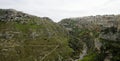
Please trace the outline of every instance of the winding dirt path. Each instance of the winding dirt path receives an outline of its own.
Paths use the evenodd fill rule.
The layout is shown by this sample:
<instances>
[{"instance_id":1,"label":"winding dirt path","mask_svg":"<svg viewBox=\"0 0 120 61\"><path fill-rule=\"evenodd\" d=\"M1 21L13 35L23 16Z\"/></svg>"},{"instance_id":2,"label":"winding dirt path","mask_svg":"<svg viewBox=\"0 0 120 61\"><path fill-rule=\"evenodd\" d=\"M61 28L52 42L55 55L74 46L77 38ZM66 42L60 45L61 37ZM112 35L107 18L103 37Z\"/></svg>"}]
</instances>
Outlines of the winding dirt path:
<instances>
[{"instance_id":1,"label":"winding dirt path","mask_svg":"<svg viewBox=\"0 0 120 61\"><path fill-rule=\"evenodd\" d=\"M87 47L85 43L84 44L83 49L81 55L80 53L79 59L74 60L77 61L83 59L83 58L87 53Z\"/></svg>"},{"instance_id":2,"label":"winding dirt path","mask_svg":"<svg viewBox=\"0 0 120 61\"><path fill-rule=\"evenodd\" d=\"M55 51L59 46L58 44L54 49L47 54L42 58L41 59L40 61L42 61L49 55Z\"/></svg>"}]
</instances>

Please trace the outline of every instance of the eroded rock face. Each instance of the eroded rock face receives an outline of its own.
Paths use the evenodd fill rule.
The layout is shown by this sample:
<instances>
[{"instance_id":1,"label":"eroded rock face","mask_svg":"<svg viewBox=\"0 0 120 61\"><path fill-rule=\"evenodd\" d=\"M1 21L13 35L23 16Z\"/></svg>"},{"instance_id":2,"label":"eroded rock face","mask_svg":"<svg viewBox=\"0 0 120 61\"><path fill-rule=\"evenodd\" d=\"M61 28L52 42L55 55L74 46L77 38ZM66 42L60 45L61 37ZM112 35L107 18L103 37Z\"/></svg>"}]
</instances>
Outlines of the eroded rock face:
<instances>
[{"instance_id":1,"label":"eroded rock face","mask_svg":"<svg viewBox=\"0 0 120 61\"><path fill-rule=\"evenodd\" d=\"M119 45L120 47L120 31L119 33L120 29L120 15L104 15L102 16L98 15L96 16L92 16L77 18L68 18L64 19L60 22L58 23L60 24L66 28L66 30L68 30L70 34L71 35L75 37L77 38L75 39L80 39L76 41L81 42L87 43L86 44L88 49L87 51L87 55L81 60L81 59L79 60L87 61L113 61L120 60L119 53L120 49ZM72 48L76 48L75 46ZM81 48L80 52L82 50ZM76 49L75 51L77 51ZM115 58L116 57L118 58Z\"/></svg>"},{"instance_id":2,"label":"eroded rock face","mask_svg":"<svg viewBox=\"0 0 120 61\"><path fill-rule=\"evenodd\" d=\"M98 50L100 52L102 44L98 38L97 37L94 41L96 50Z\"/></svg>"}]
</instances>

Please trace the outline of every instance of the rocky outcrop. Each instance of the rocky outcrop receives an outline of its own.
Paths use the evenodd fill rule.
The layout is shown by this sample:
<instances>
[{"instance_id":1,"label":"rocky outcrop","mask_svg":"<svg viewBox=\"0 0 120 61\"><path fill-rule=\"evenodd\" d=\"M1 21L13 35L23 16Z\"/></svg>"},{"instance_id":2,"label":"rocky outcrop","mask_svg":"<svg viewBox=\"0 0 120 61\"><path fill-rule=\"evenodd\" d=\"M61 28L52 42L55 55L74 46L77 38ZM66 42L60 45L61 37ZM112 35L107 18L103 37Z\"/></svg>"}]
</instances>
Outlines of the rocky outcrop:
<instances>
[{"instance_id":1,"label":"rocky outcrop","mask_svg":"<svg viewBox=\"0 0 120 61\"><path fill-rule=\"evenodd\" d=\"M119 45L120 47L120 43L119 39L120 41L119 35L120 37L120 15L106 15L100 16L102 15L99 15L95 16L82 17L78 18L68 18L64 19L60 22L58 23L60 24L66 28L66 30L68 30L70 35L75 36L73 37L77 37L75 38L80 40L75 41L75 42L79 41L77 42L82 42L86 43L88 50L87 48L87 52L86 57L85 55L83 59L80 59L80 61L115 61L120 60L119 53L120 49ZM73 49L81 45L77 45L77 46L72 47ZM78 51L85 51L84 50L84 49L82 49ZM77 54L82 53L80 52ZM82 45L81 49L82 47L84 48ZM81 54L80 57L82 56ZM77 51L76 49L75 51ZM74 55L76 55L75 53ZM78 59L77 57L76 59ZM115 54L116 53L118 54Z\"/></svg>"}]
</instances>

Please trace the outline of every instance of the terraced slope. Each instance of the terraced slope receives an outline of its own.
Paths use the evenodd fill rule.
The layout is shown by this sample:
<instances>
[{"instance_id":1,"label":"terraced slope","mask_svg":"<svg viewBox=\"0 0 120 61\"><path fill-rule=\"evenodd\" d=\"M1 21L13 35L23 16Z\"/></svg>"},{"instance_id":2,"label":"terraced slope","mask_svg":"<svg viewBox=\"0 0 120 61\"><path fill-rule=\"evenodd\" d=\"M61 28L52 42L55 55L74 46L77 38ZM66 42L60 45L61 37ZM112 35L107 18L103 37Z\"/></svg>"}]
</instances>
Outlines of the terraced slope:
<instances>
[{"instance_id":1,"label":"terraced slope","mask_svg":"<svg viewBox=\"0 0 120 61\"><path fill-rule=\"evenodd\" d=\"M70 58L70 54L72 51L72 50L68 45L68 36L66 30L57 24L55 23L50 19L46 17L42 17L44 18L34 16L24 13L11 9L0 9L0 61L54 61L61 60L65 61L69 59Z\"/></svg>"}]
</instances>

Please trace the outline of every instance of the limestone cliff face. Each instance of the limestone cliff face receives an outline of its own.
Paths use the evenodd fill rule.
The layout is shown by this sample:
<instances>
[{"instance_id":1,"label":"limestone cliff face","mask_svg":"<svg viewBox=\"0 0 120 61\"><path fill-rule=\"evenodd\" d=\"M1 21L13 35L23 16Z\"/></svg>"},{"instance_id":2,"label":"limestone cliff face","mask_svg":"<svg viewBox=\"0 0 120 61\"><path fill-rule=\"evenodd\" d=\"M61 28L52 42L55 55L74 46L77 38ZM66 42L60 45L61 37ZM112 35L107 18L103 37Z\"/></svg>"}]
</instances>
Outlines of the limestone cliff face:
<instances>
[{"instance_id":1,"label":"limestone cliff face","mask_svg":"<svg viewBox=\"0 0 120 61\"><path fill-rule=\"evenodd\" d=\"M120 35L120 15L104 15L102 16L98 15L96 16L92 16L77 18L68 18L64 19L60 22L58 23L60 24L66 28L66 30L68 30L70 37L75 38L70 40L70 47L76 52L73 52L73 57L74 59L78 59L82 54L82 52L80 52L84 50L83 44L84 45L86 44L88 49L87 50L87 55L81 60L80 58L80 61L104 61L108 60L113 61L119 61L120 59L120 52L119 54L120 48L120 37L119 39ZM77 54L81 53L80 55ZM74 43L77 42L76 44ZM80 46L82 47L77 47ZM74 49L75 48L77 49Z\"/></svg>"}]
</instances>

